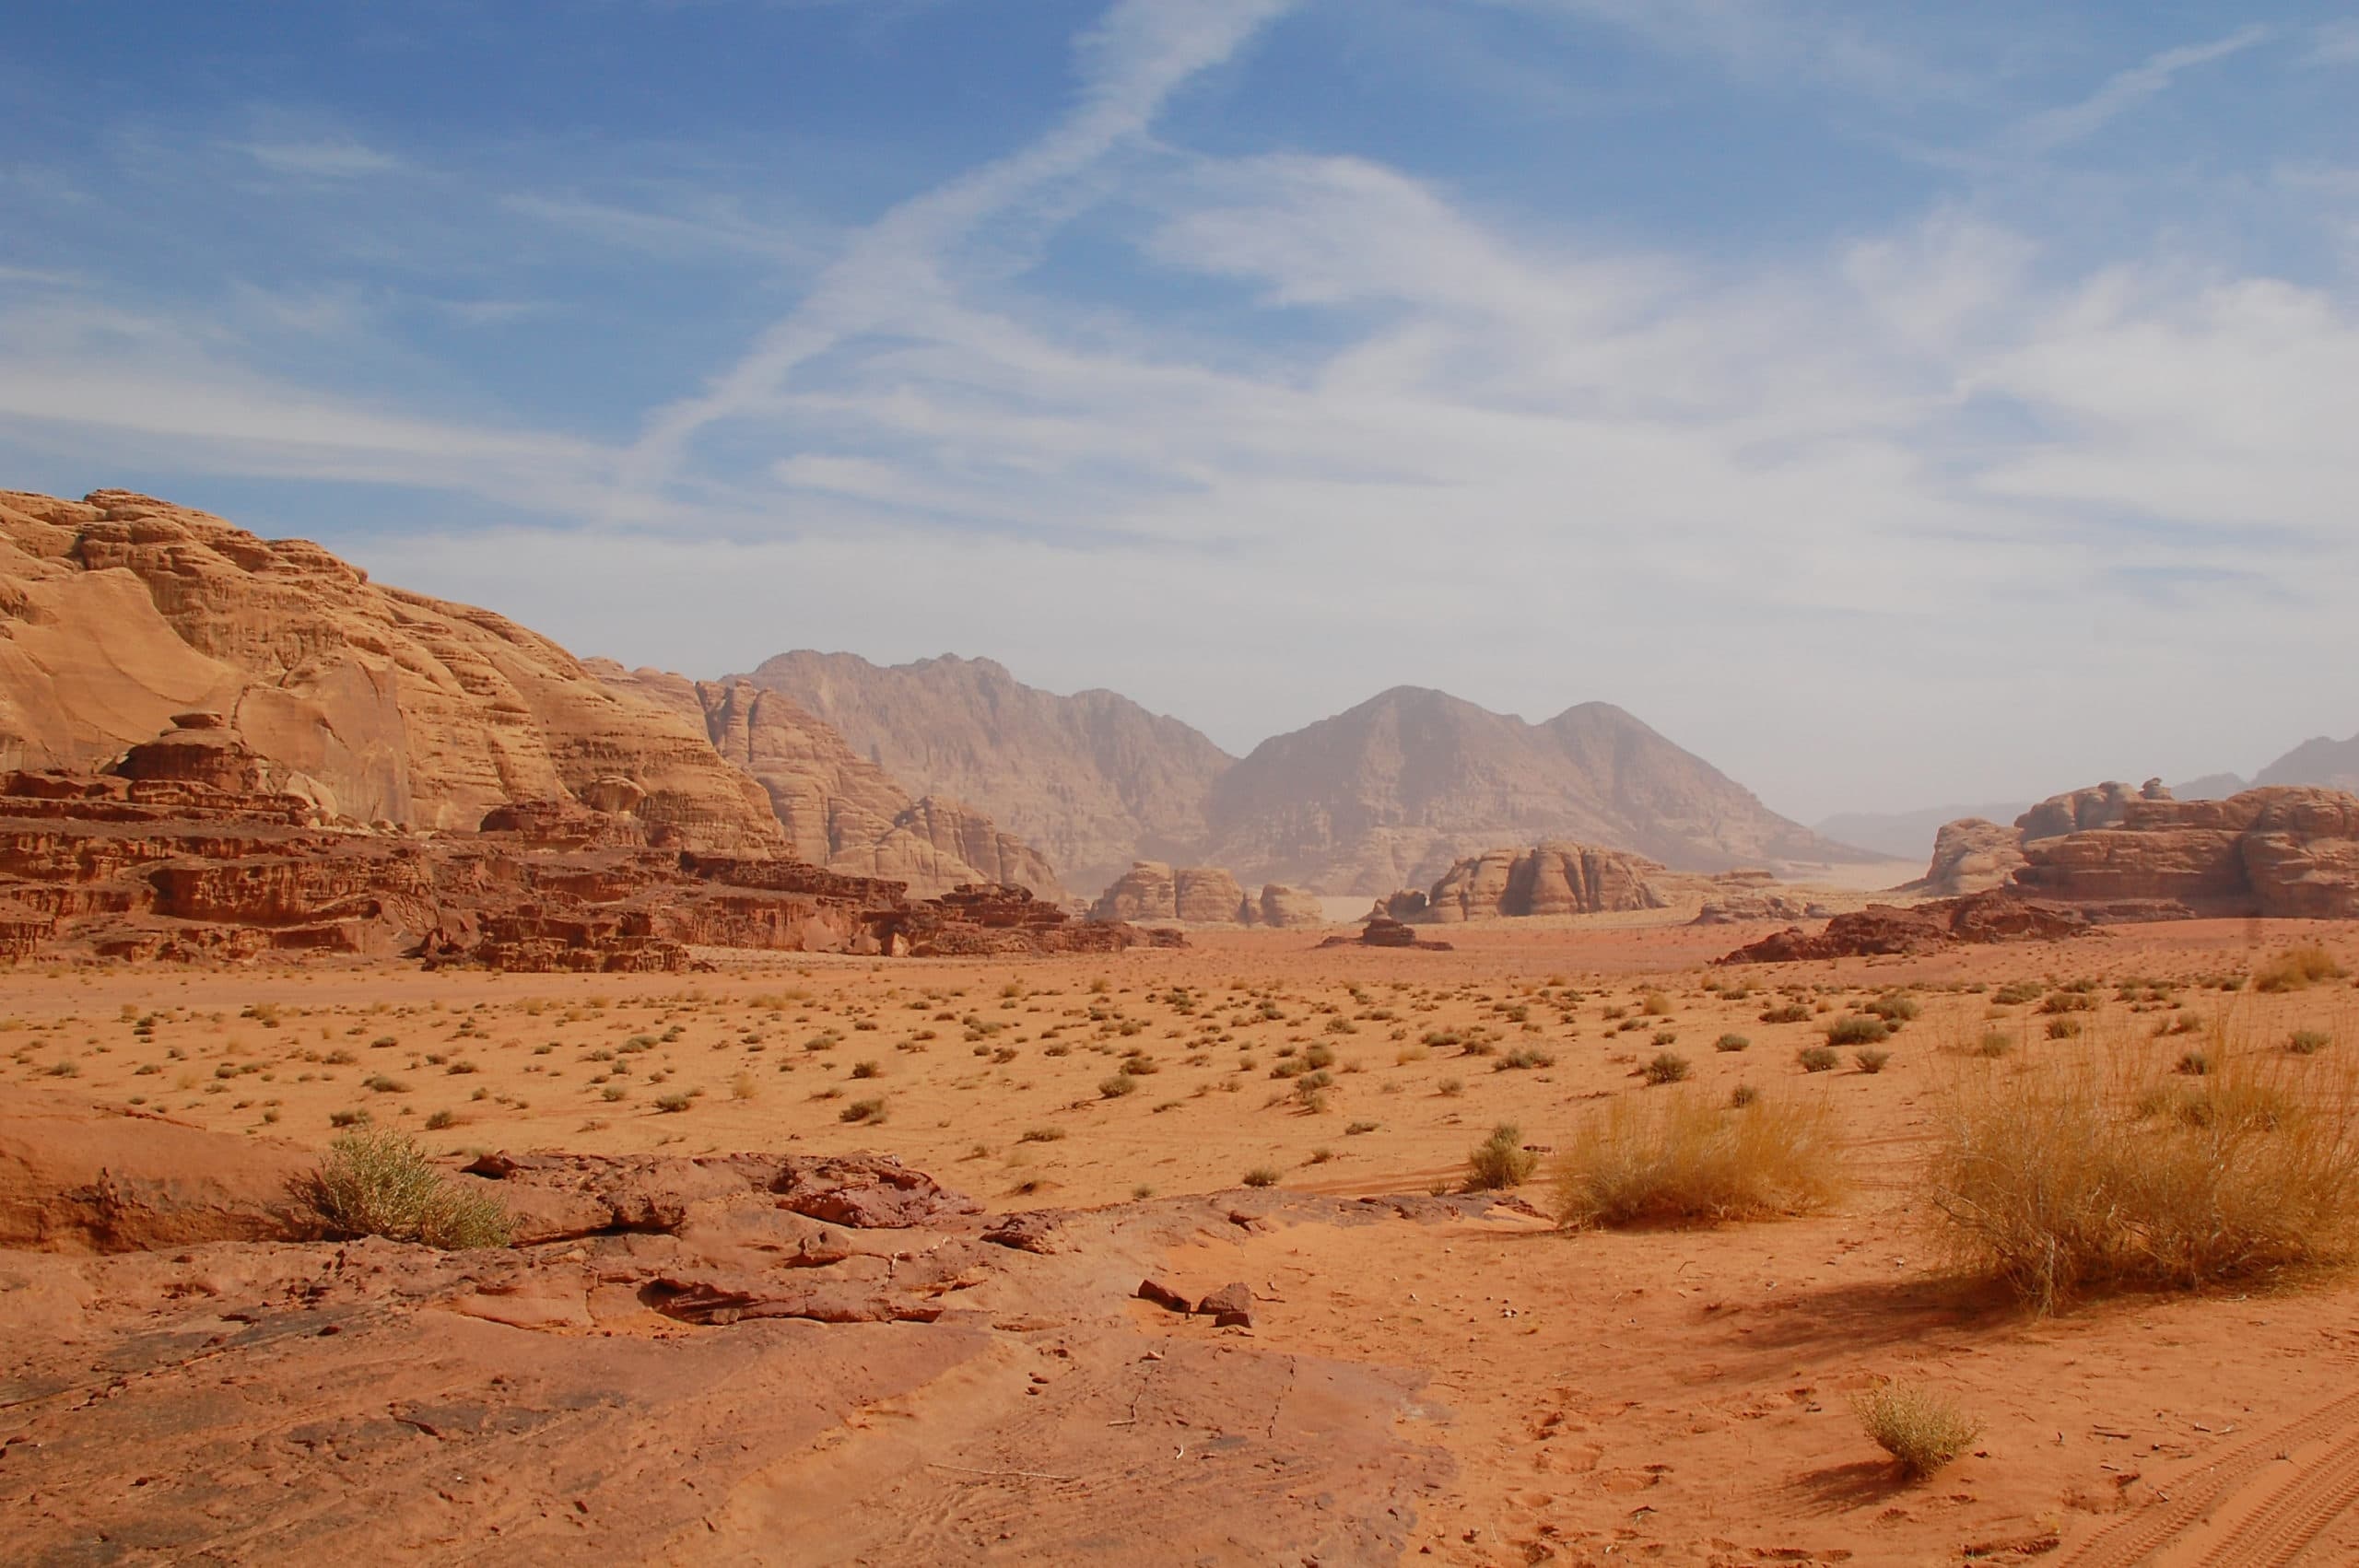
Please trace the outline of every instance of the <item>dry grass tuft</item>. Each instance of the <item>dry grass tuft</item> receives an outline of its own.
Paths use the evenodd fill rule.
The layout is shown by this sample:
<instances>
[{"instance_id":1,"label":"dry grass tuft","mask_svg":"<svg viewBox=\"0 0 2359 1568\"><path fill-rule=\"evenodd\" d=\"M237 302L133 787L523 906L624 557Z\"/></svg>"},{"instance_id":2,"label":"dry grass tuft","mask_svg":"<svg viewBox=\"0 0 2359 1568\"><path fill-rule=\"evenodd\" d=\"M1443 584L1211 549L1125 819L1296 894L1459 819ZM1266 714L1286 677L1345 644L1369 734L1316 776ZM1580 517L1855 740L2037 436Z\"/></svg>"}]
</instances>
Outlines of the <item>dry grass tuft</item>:
<instances>
[{"instance_id":1,"label":"dry grass tuft","mask_svg":"<svg viewBox=\"0 0 2359 1568\"><path fill-rule=\"evenodd\" d=\"M334 1236L376 1235L447 1249L505 1246L512 1235L512 1223L504 1206L493 1195L464 1188L437 1170L411 1138L392 1129L354 1131L334 1140L307 1194Z\"/></svg>"},{"instance_id":2,"label":"dry grass tuft","mask_svg":"<svg viewBox=\"0 0 2359 1568\"><path fill-rule=\"evenodd\" d=\"M1903 1471L1911 1478L1926 1477L1969 1448L1980 1434L1981 1425L1942 1394L1920 1386L1886 1381L1854 1397L1852 1406L1867 1433L1898 1462Z\"/></svg>"},{"instance_id":3,"label":"dry grass tuft","mask_svg":"<svg viewBox=\"0 0 2359 1568\"><path fill-rule=\"evenodd\" d=\"M2001 1281L2042 1314L2085 1294L2113 1289L2194 1289L2340 1265L2359 1254L2359 1106L2351 1078L2276 1052L2233 1051L2223 1043L2202 1078L2174 1075L2152 1054L2120 1048L2103 1060L2058 1064L2036 1075L1985 1075L1952 1086L1937 1111L1940 1143L1928 1173L1929 1196L1960 1263Z\"/></svg>"},{"instance_id":4,"label":"dry grass tuft","mask_svg":"<svg viewBox=\"0 0 2359 1568\"><path fill-rule=\"evenodd\" d=\"M1789 1100L1755 1099L1740 1107L1721 1108L1695 1092L1683 1090L1639 1104L1622 1097L1589 1120L1555 1165L1559 1223L1568 1228L1704 1224L1805 1211L1829 1200L1839 1185L1833 1130L1825 1106Z\"/></svg>"},{"instance_id":5,"label":"dry grass tuft","mask_svg":"<svg viewBox=\"0 0 2359 1568\"><path fill-rule=\"evenodd\" d=\"M2252 989L2264 992L2297 990L2324 980L2343 977L2345 971L2324 948L2314 944L2288 949L2253 973Z\"/></svg>"}]
</instances>

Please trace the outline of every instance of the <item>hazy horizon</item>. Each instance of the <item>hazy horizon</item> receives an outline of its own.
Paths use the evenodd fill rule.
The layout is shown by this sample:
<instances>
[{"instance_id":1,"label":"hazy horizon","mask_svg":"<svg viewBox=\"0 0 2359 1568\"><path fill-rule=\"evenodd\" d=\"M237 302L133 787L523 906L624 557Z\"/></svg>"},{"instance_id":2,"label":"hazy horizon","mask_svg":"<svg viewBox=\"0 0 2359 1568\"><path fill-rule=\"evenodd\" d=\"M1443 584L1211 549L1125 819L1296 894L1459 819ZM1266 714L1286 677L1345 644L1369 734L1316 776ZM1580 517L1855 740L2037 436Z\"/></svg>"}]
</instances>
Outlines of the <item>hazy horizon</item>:
<instances>
[{"instance_id":1,"label":"hazy horizon","mask_svg":"<svg viewBox=\"0 0 2359 1568\"><path fill-rule=\"evenodd\" d=\"M207 7L174 13L100 0L6 21L9 241L0 252L0 486L68 493L127 486L335 548L384 581L492 607L580 652L710 676L806 646L895 664L956 649L1052 691L1105 686L1195 726L1233 755L1406 684L1538 721L1584 700L1614 703L1799 820L2258 768L2308 738L2359 731L2359 698L2328 674L2358 655L2359 457L2335 412L2359 380L2359 24L2330 8L1900 7L1707 0L1050 0L1015 10L973 0L623 0L604 7Z\"/></svg>"}]
</instances>

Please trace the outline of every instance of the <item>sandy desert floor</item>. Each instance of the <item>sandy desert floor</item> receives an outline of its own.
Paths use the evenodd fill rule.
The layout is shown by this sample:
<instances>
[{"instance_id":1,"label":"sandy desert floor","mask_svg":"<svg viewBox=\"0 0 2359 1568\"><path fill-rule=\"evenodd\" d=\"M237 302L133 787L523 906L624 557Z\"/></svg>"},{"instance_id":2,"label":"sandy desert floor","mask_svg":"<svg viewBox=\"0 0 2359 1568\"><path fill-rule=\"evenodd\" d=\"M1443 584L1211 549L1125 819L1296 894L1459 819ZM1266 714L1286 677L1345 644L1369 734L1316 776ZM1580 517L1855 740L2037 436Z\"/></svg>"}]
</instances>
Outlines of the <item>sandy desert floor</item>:
<instances>
[{"instance_id":1,"label":"sandy desert floor","mask_svg":"<svg viewBox=\"0 0 2359 1568\"><path fill-rule=\"evenodd\" d=\"M2289 943L2319 942L2359 971L2359 928L2200 921L1921 959L1724 969L1707 962L1758 932L1740 928L1451 929L1452 953L1321 950L1294 932L1197 935L1190 948L1086 960L982 963L807 959L681 977L560 977L323 968L229 972L21 970L0 976L0 1082L158 1111L202 1128L324 1144L358 1119L411 1129L434 1151L888 1151L996 1210L1093 1209L1255 1187L1327 1198L1442 1190L1462 1176L1467 1150L1500 1121L1549 1147L1610 1096L1655 1094L1640 1070L1663 1051L1686 1059L1692 1093L1823 1096L1842 1129L1847 1191L1820 1214L1711 1230L1569 1235L1504 1208L1434 1223L1332 1223L1316 1203L1235 1234L1176 1233L1156 1268L1182 1291L1248 1280L1261 1300L1238 1344L1383 1369L1416 1392L1396 1413L1397 1435L1447 1461L1403 1487L1408 1559L1450 1562L2351 1562L2359 1547L2359 1287L2318 1281L2264 1293L2115 1298L2041 1319L1944 1269L1914 1184L1936 1098L1968 1075L2023 1073L2077 1051L2176 1048L2182 1036L2279 1055L2295 1029L2332 1037L2299 1068L2328 1081L2359 1047L2359 990L2342 979L2277 996L2223 988ZM1923 1482L1905 1482L1862 1433L1848 1397L1891 1375L1932 1384L1983 1420L1976 1450ZM1804 1072L1796 1057L1833 1015L1894 993L1915 1003L1882 1071ZM1118 1308L1137 1336L1202 1340L1214 1330L1136 1302ZM883 1527L827 1561L924 1561ZM2044 999L2080 982L2089 1009L2043 1012ZM1550 1204L1545 1165L1522 1197Z\"/></svg>"}]
</instances>

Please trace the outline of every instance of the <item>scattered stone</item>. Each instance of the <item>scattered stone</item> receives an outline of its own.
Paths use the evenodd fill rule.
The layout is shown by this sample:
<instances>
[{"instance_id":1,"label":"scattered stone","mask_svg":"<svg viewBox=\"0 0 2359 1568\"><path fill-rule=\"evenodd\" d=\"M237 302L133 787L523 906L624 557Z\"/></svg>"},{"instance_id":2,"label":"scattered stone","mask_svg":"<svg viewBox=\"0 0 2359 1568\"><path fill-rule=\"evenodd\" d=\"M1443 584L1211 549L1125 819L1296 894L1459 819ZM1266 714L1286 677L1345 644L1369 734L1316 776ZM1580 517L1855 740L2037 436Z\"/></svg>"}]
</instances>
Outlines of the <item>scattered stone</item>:
<instances>
[{"instance_id":1,"label":"scattered stone","mask_svg":"<svg viewBox=\"0 0 2359 1568\"><path fill-rule=\"evenodd\" d=\"M1139 1299L1145 1300L1176 1313L1191 1314L1194 1305L1187 1298L1149 1278L1142 1281L1133 1294Z\"/></svg>"}]
</instances>

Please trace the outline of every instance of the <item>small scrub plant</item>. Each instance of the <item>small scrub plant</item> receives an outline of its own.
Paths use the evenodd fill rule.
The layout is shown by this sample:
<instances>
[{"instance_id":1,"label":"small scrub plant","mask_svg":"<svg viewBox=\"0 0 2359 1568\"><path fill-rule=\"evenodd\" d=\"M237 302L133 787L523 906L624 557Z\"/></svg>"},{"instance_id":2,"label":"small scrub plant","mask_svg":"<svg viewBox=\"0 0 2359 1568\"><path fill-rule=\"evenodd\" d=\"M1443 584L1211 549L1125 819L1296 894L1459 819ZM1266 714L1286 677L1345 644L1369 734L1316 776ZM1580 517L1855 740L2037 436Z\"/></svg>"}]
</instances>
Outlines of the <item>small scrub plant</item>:
<instances>
[{"instance_id":1,"label":"small scrub plant","mask_svg":"<svg viewBox=\"0 0 2359 1568\"><path fill-rule=\"evenodd\" d=\"M1871 1045L1883 1041L1891 1033L1890 1026L1884 1019L1869 1014L1848 1014L1832 1021L1825 1027L1826 1043L1831 1047Z\"/></svg>"},{"instance_id":2,"label":"small scrub plant","mask_svg":"<svg viewBox=\"0 0 2359 1568\"><path fill-rule=\"evenodd\" d=\"M1250 1168L1240 1178L1243 1185L1251 1188L1268 1188L1275 1185L1279 1179L1279 1173L1273 1166L1261 1165Z\"/></svg>"},{"instance_id":3,"label":"small scrub plant","mask_svg":"<svg viewBox=\"0 0 2359 1568\"><path fill-rule=\"evenodd\" d=\"M1749 1048L1751 1042L1748 1036L1731 1032L1721 1034L1714 1043L1714 1050L1724 1053L1741 1052Z\"/></svg>"},{"instance_id":4,"label":"small scrub plant","mask_svg":"<svg viewBox=\"0 0 2359 1568\"><path fill-rule=\"evenodd\" d=\"M446 1249L505 1246L513 1234L512 1220L495 1196L463 1186L437 1169L411 1138L394 1129L360 1129L338 1137L330 1145L307 1193L331 1235L343 1238L375 1235Z\"/></svg>"},{"instance_id":5,"label":"small scrub plant","mask_svg":"<svg viewBox=\"0 0 2359 1568\"><path fill-rule=\"evenodd\" d=\"M1686 1059L1666 1049L1647 1062L1640 1072L1649 1085L1660 1086L1682 1082L1689 1076L1692 1068Z\"/></svg>"},{"instance_id":6,"label":"small scrub plant","mask_svg":"<svg viewBox=\"0 0 2359 1568\"><path fill-rule=\"evenodd\" d=\"M1529 1178L1537 1164L1537 1153L1522 1149L1520 1129L1515 1124L1498 1123L1485 1140L1471 1151L1467 1158L1468 1173L1464 1185L1467 1191L1496 1190L1517 1187Z\"/></svg>"},{"instance_id":7,"label":"small scrub plant","mask_svg":"<svg viewBox=\"0 0 2359 1568\"><path fill-rule=\"evenodd\" d=\"M854 1101L844 1106L839 1113L839 1121L849 1124L876 1125L886 1120L886 1103L881 1097Z\"/></svg>"},{"instance_id":8,"label":"small scrub plant","mask_svg":"<svg viewBox=\"0 0 2359 1568\"><path fill-rule=\"evenodd\" d=\"M1111 1100L1134 1094L1138 1087L1137 1079L1127 1073L1118 1073L1098 1082L1097 1092L1101 1097Z\"/></svg>"},{"instance_id":9,"label":"small scrub plant","mask_svg":"<svg viewBox=\"0 0 2359 1568\"><path fill-rule=\"evenodd\" d=\"M2212 1071L2212 1062L2207 1053L2200 1050L2190 1050L2181 1055L2173 1070L2184 1076L2207 1076Z\"/></svg>"},{"instance_id":10,"label":"small scrub plant","mask_svg":"<svg viewBox=\"0 0 2359 1568\"><path fill-rule=\"evenodd\" d=\"M1729 1103L1732 1108L1743 1109L1756 1103L1759 1098L1759 1091L1752 1085L1740 1083L1731 1090Z\"/></svg>"},{"instance_id":11,"label":"small scrub plant","mask_svg":"<svg viewBox=\"0 0 2359 1568\"><path fill-rule=\"evenodd\" d=\"M1980 1037L1975 1047L1975 1054L1986 1059L1996 1059L2007 1055L2014 1047L2014 1038L2004 1030L1987 1030Z\"/></svg>"},{"instance_id":12,"label":"small scrub plant","mask_svg":"<svg viewBox=\"0 0 2359 1568\"><path fill-rule=\"evenodd\" d=\"M1887 1380L1853 1397L1852 1407L1867 1434L1895 1459L1906 1477L1922 1480L1969 1449L1981 1433L1981 1424L1941 1393L1919 1385Z\"/></svg>"},{"instance_id":13,"label":"small scrub plant","mask_svg":"<svg viewBox=\"0 0 2359 1568\"><path fill-rule=\"evenodd\" d=\"M1891 1053L1883 1049L1871 1047L1858 1050L1853 1053L1853 1059L1860 1072L1872 1075L1879 1074L1889 1061Z\"/></svg>"},{"instance_id":14,"label":"small scrub plant","mask_svg":"<svg viewBox=\"0 0 2359 1568\"><path fill-rule=\"evenodd\" d=\"M1759 1021L1766 1024L1792 1024L1808 1022L1813 1015L1812 1011L1807 1005L1797 1002L1788 1002L1767 1008L1759 1016Z\"/></svg>"},{"instance_id":15,"label":"small scrub plant","mask_svg":"<svg viewBox=\"0 0 2359 1568\"><path fill-rule=\"evenodd\" d=\"M2060 1016L2049 1018L2045 1026L2045 1036L2052 1041L2078 1037L2083 1032L2082 1021L2076 1017Z\"/></svg>"},{"instance_id":16,"label":"small scrub plant","mask_svg":"<svg viewBox=\"0 0 2359 1568\"><path fill-rule=\"evenodd\" d=\"M2287 1050L2293 1054L2305 1056L2316 1054L2332 1043L2329 1034L2316 1030L2295 1030L2287 1040Z\"/></svg>"},{"instance_id":17,"label":"small scrub plant","mask_svg":"<svg viewBox=\"0 0 2359 1568\"><path fill-rule=\"evenodd\" d=\"M694 1096L687 1093L674 1092L660 1095L655 1102L660 1114L677 1114L686 1112L692 1107Z\"/></svg>"},{"instance_id":18,"label":"small scrub plant","mask_svg":"<svg viewBox=\"0 0 2359 1568\"><path fill-rule=\"evenodd\" d=\"M1813 1046L1802 1048L1797 1054L1797 1060L1806 1072L1815 1073L1832 1071L1839 1064L1839 1056L1836 1050L1826 1046Z\"/></svg>"}]
</instances>

